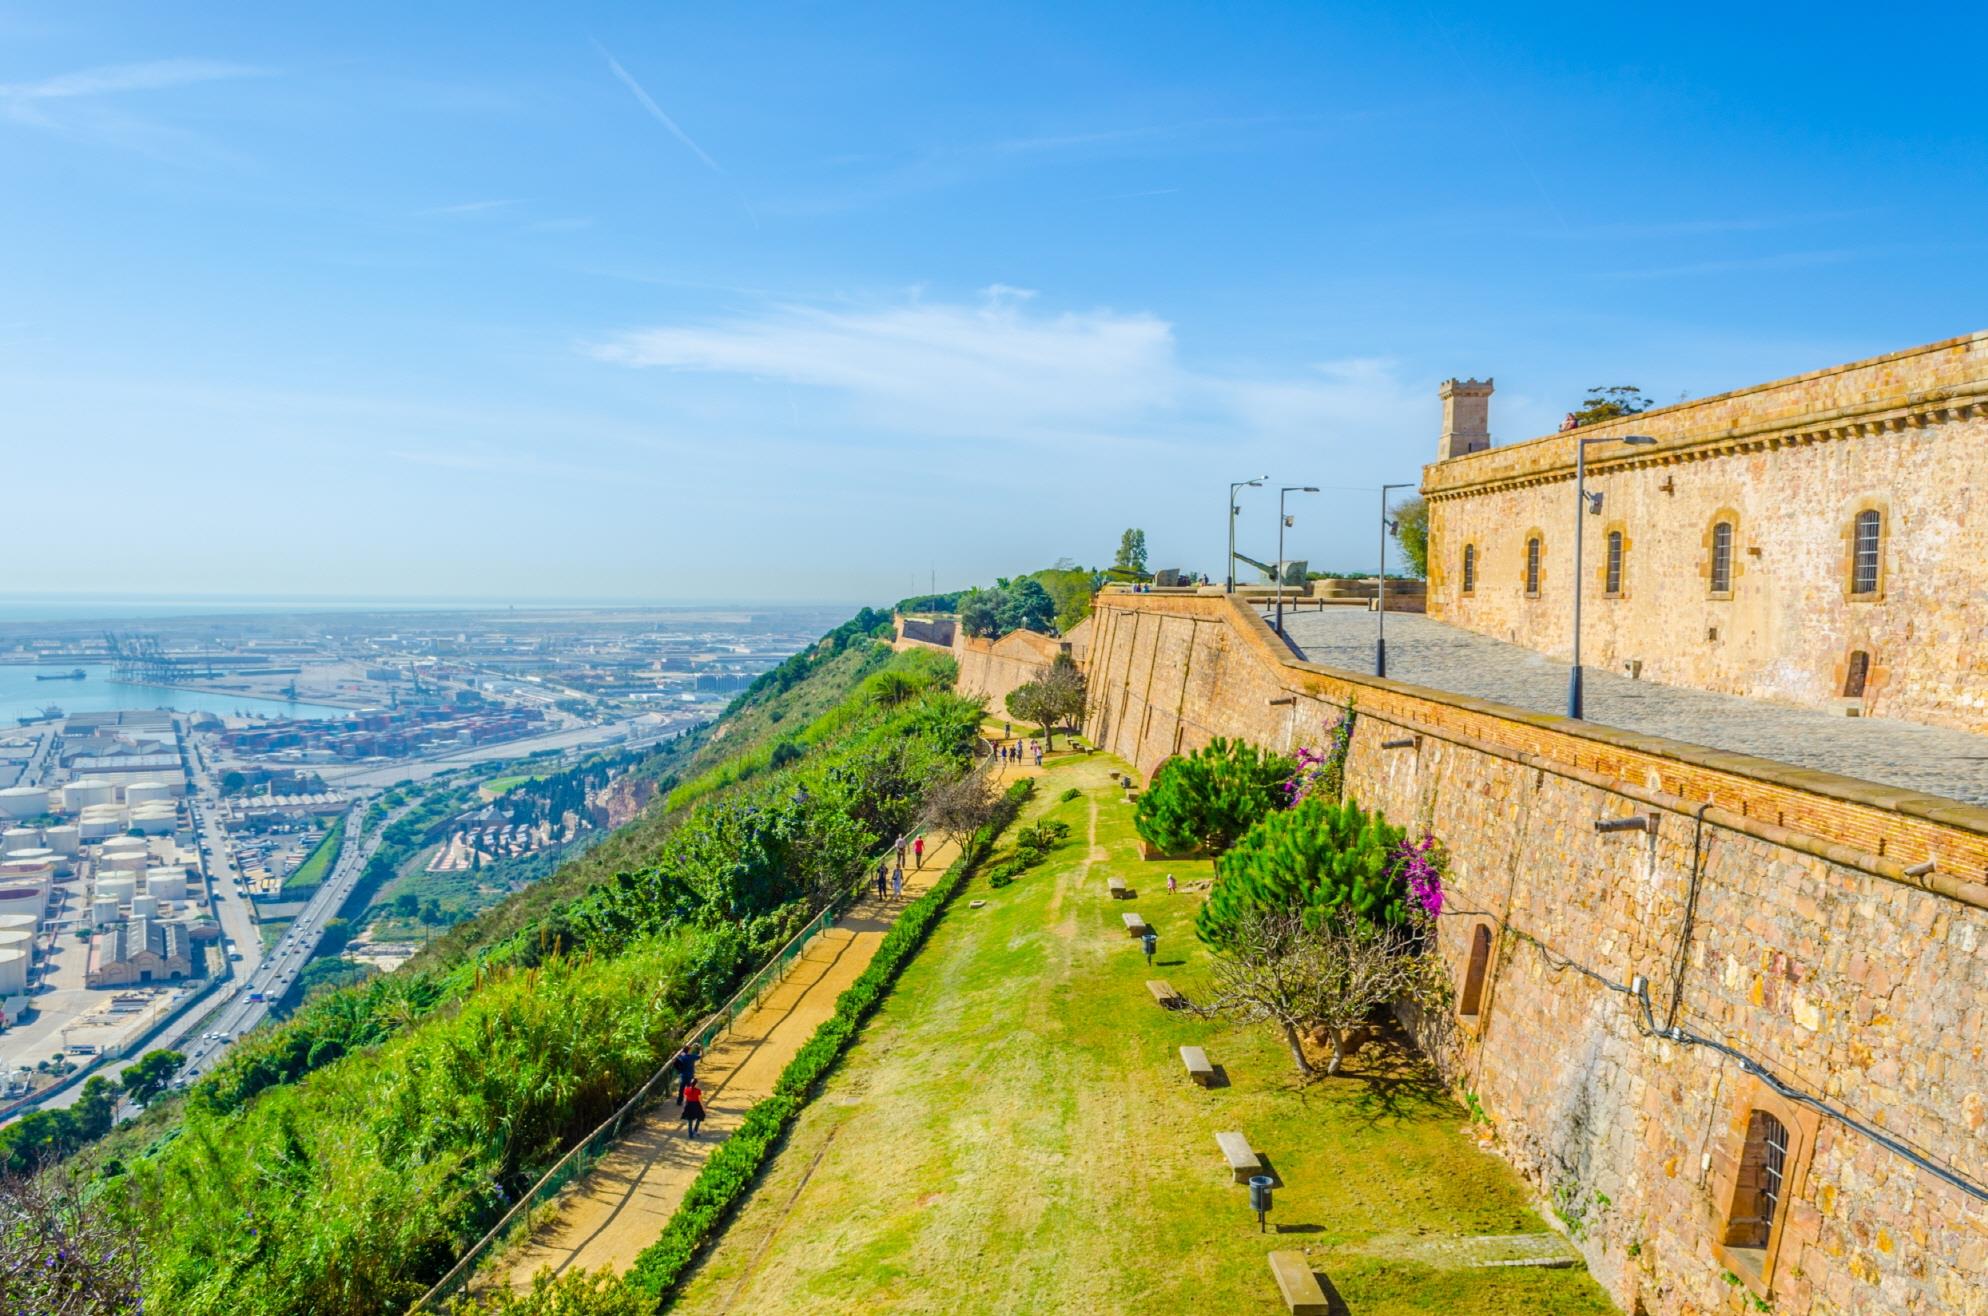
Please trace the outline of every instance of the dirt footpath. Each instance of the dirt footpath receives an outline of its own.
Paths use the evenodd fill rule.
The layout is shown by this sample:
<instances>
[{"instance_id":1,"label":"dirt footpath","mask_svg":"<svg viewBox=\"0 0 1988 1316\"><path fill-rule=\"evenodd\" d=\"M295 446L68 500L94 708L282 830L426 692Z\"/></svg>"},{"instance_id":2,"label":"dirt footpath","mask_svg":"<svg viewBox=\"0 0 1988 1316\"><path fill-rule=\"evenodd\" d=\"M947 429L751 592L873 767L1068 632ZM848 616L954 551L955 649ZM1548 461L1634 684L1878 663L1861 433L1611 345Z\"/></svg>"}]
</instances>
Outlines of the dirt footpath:
<instances>
[{"instance_id":1,"label":"dirt footpath","mask_svg":"<svg viewBox=\"0 0 1988 1316\"><path fill-rule=\"evenodd\" d=\"M656 1239L712 1150L733 1132L752 1105L769 1094L786 1064L832 1013L838 996L864 971L901 906L868 898L858 904L836 925L814 938L786 975L706 1053L698 1072L708 1118L697 1141L687 1138L673 1099L658 1104L590 1171L554 1200L552 1218L525 1242L498 1256L471 1287L484 1292L503 1283L524 1290L540 1268L626 1271L640 1252ZM905 902L925 892L953 861L957 851L947 842L926 853L923 869L906 871Z\"/></svg>"}]
</instances>

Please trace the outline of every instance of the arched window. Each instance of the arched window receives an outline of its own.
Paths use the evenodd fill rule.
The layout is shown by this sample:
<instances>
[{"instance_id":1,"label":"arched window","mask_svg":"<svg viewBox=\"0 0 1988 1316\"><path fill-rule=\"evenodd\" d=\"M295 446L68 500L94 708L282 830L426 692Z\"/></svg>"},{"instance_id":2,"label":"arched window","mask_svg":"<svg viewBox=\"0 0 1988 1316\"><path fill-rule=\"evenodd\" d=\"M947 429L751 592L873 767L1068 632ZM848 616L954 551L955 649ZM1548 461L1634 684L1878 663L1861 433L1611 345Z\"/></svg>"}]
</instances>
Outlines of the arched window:
<instances>
[{"instance_id":1,"label":"arched window","mask_svg":"<svg viewBox=\"0 0 1988 1316\"><path fill-rule=\"evenodd\" d=\"M1878 591L1880 578L1882 514L1873 508L1857 512L1853 525L1852 593L1858 595L1872 595Z\"/></svg>"},{"instance_id":2,"label":"arched window","mask_svg":"<svg viewBox=\"0 0 1988 1316\"><path fill-rule=\"evenodd\" d=\"M1476 567L1476 552L1474 544L1466 544L1463 551L1462 562L1462 594L1474 594Z\"/></svg>"},{"instance_id":3,"label":"arched window","mask_svg":"<svg viewBox=\"0 0 1988 1316\"><path fill-rule=\"evenodd\" d=\"M1540 589L1542 543L1539 537L1533 536L1526 540L1525 575L1525 593L1527 597L1538 597Z\"/></svg>"},{"instance_id":4,"label":"arched window","mask_svg":"<svg viewBox=\"0 0 1988 1316\"><path fill-rule=\"evenodd\" d=\"M1458 1013L1467 1020L1474 1020L1479 1014L1492 946L1491 932L1488 924L1480 922L1473 929Z\"/></svg>"},{"instance_id":5,"label":"arched window","mask_svg":"<svg viewBox=\"0 0 1988 1316\"><path fill-rule=\"evenodd\" d=\"M1757 1109L1751 1111L1724 1242L1728 1248L1767 1249L1780 1220L1790 1138L1786 1126L1770 1112Z\"/></svg>"},{"instance_id":6,"label":"arched window","mask_svg":"<svg viewBox=\"0 0 1988 1316\"><path fill-rule=\"evenodd\" d=\"M1620 530L1613 530L1608 533L1606 542L1605 595L1618 596L1622 593L1624 536Z\"/></svg>"},{"instance_id":7,"label":"arched window","mask_svg":"<svg viewBox=\"0 0 1988 1316\"><path fill-rule=\"evenodd\" d=\"M1843 697L1848 698L1857 698L1864 694L1869 672L1869 651L1859 649L1851 652L1847 666Z\"/></svg>"},{"instance_id":8,"label":"arched window","mask_svg":"<svg viewBox=\"0 0 1988 1316\"><path fill-rule=\"evenodd\" d=\"M1714 594L1726 594L1732 592L1732 563L1734 528L1730 521L1721 521L1712 526L1710 588Z\"/></svg>"}]
</instances>

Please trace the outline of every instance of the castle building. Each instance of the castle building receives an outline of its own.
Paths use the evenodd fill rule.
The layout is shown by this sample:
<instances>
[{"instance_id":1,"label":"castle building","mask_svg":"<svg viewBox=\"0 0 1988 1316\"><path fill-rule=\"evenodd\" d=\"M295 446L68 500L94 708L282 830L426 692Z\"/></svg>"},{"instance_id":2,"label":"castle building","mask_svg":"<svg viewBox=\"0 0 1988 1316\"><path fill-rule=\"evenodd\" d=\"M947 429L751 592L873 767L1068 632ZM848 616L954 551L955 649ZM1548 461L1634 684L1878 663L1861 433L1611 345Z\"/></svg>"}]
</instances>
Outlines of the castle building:
<instances>
[{"instance_id":1,"label":"castle building","mask_svg":"<svg viewBox=\"0 0 1988 1316\"><path fill-rule=\"evenodd\" d=\"M1503 446L1492 446L1488 413L1493 381L1451 380L1443 384L1444 424L1436 462L1424 468L1430 542L1428 612L1438 619L1564 658L1571 652L1575 574L1582 577L1583 662L1667 683L1871 716L1894 717L1978 731L1988 730L1988 677L1979 640L1988 624L1988 507L1988 331ZM1574 562L1576 445L1586 443L1586 490L1599 496L1599 511L1586 510L1582 562Z\"/></svg>"}]
</instances>

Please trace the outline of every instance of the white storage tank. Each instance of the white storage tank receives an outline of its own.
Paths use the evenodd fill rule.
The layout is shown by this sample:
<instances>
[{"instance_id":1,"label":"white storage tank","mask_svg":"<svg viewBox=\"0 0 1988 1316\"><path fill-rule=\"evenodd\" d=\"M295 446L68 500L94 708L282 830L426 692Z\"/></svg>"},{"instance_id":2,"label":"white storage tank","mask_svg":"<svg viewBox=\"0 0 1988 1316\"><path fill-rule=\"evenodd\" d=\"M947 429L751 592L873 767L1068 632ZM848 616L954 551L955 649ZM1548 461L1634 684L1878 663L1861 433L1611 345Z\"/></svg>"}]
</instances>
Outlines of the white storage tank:
<instances>
[{"instance_id":1,"label":"white storage tank","mask_svg":"<svg viewBox=\"0 0 1988 1316\"><path fill-rule=\"evenodd\" d=\"M98 897L93 902L91 914L92 925L98 928L116 922L120 919L119 904L114 898Z\"/></svg>"},{"instance_id":2,"label":"white storage tank","mask_svg":"<svg viewBox=\"0 0 1988 1316\"><path fill-rule=\"evenodd\" d=\"M40 883L23 884L10 884L0 884L0 916L11 914L33 915L38 921L45 915L47 903L47 887Z\"/></svg>"},{"instance_id":3,"label":"white storage tank","mask_svg":"<svg viewBox=\"0 0 1988 1316\"><path fill-rule=\"evenodd\" d=\"M31 931L15 928L13 929L0 929L0 949L28 951L31 956L34 935Z\"/></svg>"},{"instance_id":4,"label":"white storage tank","mask_svg":"<svg viewBox=\"0 0 1988 1316\"><path fill-rule=\"evenodd\" d=\"M169 807L161 809L157 806L145 805L133 811L130 816L130 828L143 832L150 836L166 836L171 834L176 826L176 813Z\"/></svg>"},{"instance_id":5,"label":"white storage tank","mask_svg":"<svg viewBox=\"0 0 1988 1316\"><path fill-rule=\"evenodd\" d=\"M155 897L149 894L135 896L131 903L131 913L134 918L156 918L159 913L160 901Z\"/></svg>"},{"instance_id":6,"label":"white storage tank","mask_svg":"<svg viewBox=\"0 0 1988 1316\"><path fill-rule=\"evenodd\" d=\"M124 853L140 855L149 853L149 844L144 838L125 836L118 836L107 839L100 848L105 855Z\"/></svg>"},{"instance_id":7,"label":"white storage tank","mask_svg":"<svg viewBox=\"0 0 1988 1316\"><path fill-rule=\"evenodd\" d=\"M41 839L39 831L35 829L16 826L0 831L0 855L12 854L18 851L41 847Z\"/></svg>"},{"instance_id":8,"label":"white storage tank","mask_svg":"<svg viewBox=\"0 0 1988 1316\"><path fill-rule=\"evenodd\" d=\"M146 878L145 889L148 894L158 899L168 901L178 901L186 899L187 889L187 877L184 869L160 869L150 871Z\"/></svg>"},{"instance_id":9,"label":"white storage tank","mask_svg":"<svg viewBox=\"0 0 1988 1316\"><path fill-rule=\"evenodd\" d=\"M116 803L116 787L110 781L99 778L83 778L69 783L63 787L64 806L73 811L96 806Z\"/></svg>"},{"instance_id":10,"label":"white storage tank","mask_svg":"<svg viewBox=\"0 0 1988 1316\"><path fill-rule=\"evenodd\" d=\"M121 835L126 829L124 809L114 804L85 807L79 816L78 824L80 839L86 842L108 839Z\"/></svg>"},{"instance_id":11,"label":"white storage tank","mask_svg":"<svg viewBox=\"0 0 1988 1316\"><path fill-rule=\"evenodd\" d=\"M11 885L27 882L40 882L44 887L54 879L55 865L52 858L23 861L14 856L10 856L0 862L0 884Z\"/></svg>"},{"instance_id":12,"label":"white storage tank","mask_svg":"<svg viewBox=\"0 0 1988 1316\"><path fill-rule=\"evenodd\" d=\"M21 914L0 915L0 930L8 931L25 929L30 932L36 931L39 926L39 920L31 915Z\"/></svg>"},{"instance_id":13,"label":"white storage tank","mask_svg":"<svg viewBox=\"0 0 1988 1316\"><path fill-rule=\"evenodd\" d=\"M81 846L80 829L74 825L61 825L43 829L43 842L45 846L64 856L73 858L79 854Z\"/></svg>"},{"instance_id":14,"label":"white storage tank","mask_svg":"<svg viewBox=\"0 0 1988 1316\"><path fill-rule=\"evenodd\" d=\"M154 780L131 782L124 790L124 802L129 806L135 807L141 804L164 801L171 802L174 798L173 788L167 783Z\"/></svg>"},{"instance_id":15,"label":"white storage tank","mask_svg":"<svg viewBox=\"0 0 1988 1316\"><path fill-rule=\"evenodd\" d=\"M97 899L112 899L124 904L130 902L137 893L138 876L129 870L118 870L98 874L94 887L94 894Z\"/></svg>"},{"instance_id":16,"label":"white storage tank","mask_svg":"<svg viewBox=\"0 0 1988 1316\"><path fill-rule=\"evenodd\" d=\"M33 817L49 811L50 793L46 788L27 786L14 786L0 790L0 818L22 818Z\"/></svg>"},{"instance_id":17,"label":"white storage tank","mask_svg":"<svg viewBox=\"0 0 1988 1316\"><path fill-rule=\"evenodd\" d=\"M0 950L0 995L15 995L25 993L28 985L29 955L21 950Z\"/></svg>"}]
</instances>

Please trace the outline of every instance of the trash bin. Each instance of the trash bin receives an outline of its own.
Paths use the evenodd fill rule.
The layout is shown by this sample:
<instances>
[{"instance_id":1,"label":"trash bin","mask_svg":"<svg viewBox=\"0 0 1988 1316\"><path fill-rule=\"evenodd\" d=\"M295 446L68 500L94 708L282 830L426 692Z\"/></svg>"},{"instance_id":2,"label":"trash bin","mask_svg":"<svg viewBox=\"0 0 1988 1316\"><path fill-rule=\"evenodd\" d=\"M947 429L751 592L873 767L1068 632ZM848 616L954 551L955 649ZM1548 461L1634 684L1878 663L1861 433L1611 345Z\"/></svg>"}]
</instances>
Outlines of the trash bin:
<instances>
[{"instance_id":1,"label":"trash bin","mask_svg":"<svg viewBox=\"0 0 1988 1316\"><path fill-rule=\"evenodd\" d=\"M1250 1208L1257 1214L1260 1233L1265 1230L1265 1216L1272 1208L1272 1179L1265 1175L1256 1175L1249 1178L1248 1183Z\"/></svg>"}]
</instances>

